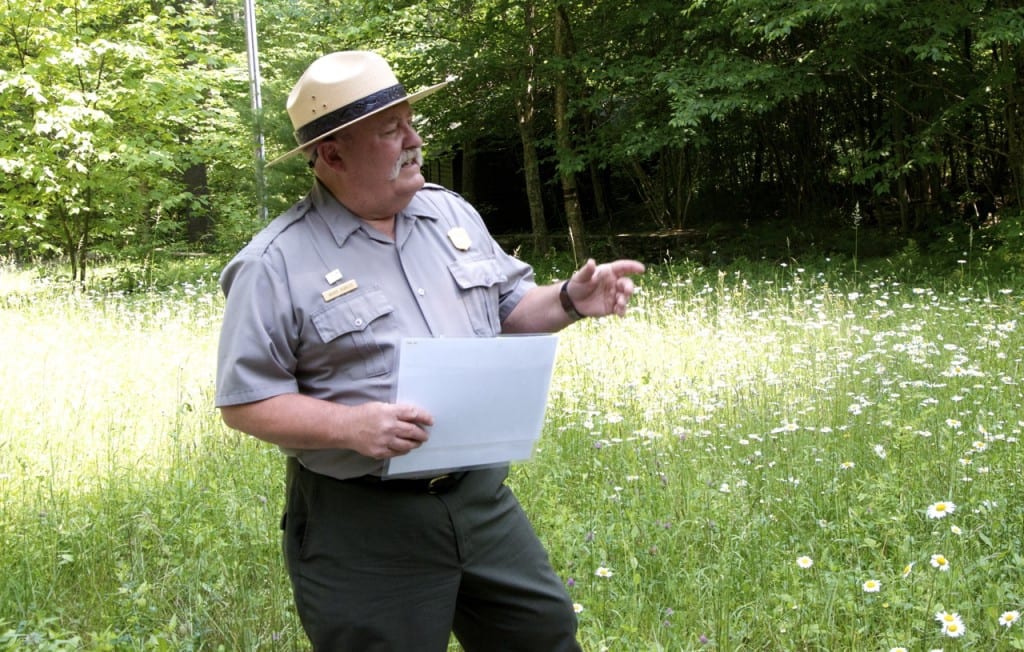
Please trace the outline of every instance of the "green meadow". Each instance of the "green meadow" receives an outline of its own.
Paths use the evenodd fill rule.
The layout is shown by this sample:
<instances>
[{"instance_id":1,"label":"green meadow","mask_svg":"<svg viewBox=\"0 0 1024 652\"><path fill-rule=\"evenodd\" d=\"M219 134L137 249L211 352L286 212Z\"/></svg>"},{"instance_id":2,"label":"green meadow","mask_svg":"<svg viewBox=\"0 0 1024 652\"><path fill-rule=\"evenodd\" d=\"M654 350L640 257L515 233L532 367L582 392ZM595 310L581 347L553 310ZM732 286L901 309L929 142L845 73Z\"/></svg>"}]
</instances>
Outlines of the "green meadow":
<instances>
[{"instance_id":1,"label":"green meadow","mask_svg":"<svg viewBox=\"0 0 1024 652\"><path fill-rule=\"evenodd\" d=\"M1024 287L1014 279L990 277L967 264L927 280L884 265L841 266L819 259L812 264L741 263L717 269L682 263L653 265L627 317L584 321L562 332L543 438L532 461L516 464L510 479L576 603L583 647L589 651L716 650L1024 650L1024 453L1021 446ZM29 269L0 269L0 650L306 650L279 551L284 460L274 448L225 428L212 404L216 343L222 303L216 284L219 262L201 260L149 291L72 290ZM547 267L544 278L568 272Z\"/></svg>"}]
</instances>

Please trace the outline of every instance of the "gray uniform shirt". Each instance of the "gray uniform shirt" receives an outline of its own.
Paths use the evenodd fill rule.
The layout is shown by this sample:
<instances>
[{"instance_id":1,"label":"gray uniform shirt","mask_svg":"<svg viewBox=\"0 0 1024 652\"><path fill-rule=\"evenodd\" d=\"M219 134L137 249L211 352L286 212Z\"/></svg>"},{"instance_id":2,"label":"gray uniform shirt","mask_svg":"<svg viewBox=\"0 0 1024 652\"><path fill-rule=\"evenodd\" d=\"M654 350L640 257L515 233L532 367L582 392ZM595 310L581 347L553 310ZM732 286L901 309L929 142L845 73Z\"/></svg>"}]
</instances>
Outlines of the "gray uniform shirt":
<instances>
[{"instance_id":1,"label":"gray uniform shirt","mask_svg":"<svg viewBox=\"0 0 1024 652\"><path fill-rule=\"evenodd\" d=\"M461 196L428 183L396 218L394 240L357 219L317 181L311 193L265 227L224 269L220 278L226 304L218 351L216 403L217 407L249 403L290 392L348 405L393 400L396 362L402 337L414 336L497 336L502 322L535 284L531 267L505 253L492 238L478 213ZM381 472L385 463L348 450L283 450L314 471L340 479Z\"/></svg>"}]
</instances>

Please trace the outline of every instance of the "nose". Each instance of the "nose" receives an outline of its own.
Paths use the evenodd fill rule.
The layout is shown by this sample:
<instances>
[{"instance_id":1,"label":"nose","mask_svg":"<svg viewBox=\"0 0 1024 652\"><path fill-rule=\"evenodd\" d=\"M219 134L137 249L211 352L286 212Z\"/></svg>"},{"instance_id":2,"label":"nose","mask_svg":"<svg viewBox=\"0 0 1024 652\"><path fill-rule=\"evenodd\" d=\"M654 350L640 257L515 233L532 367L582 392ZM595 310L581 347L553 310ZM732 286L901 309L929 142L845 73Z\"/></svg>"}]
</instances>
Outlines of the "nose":
<instances>
[{"instance_id":1,"label":"nose","mask_svg":"<svg viewBox=\"0 0 1024 652\"><path fill-rule=\"evenodd\" d=\"M405 136L403 144L405 149L420 147L423 145L423 141L417 131L410 122L406 122L404 126L405 130Z\"/></svg>"}]
</instances>

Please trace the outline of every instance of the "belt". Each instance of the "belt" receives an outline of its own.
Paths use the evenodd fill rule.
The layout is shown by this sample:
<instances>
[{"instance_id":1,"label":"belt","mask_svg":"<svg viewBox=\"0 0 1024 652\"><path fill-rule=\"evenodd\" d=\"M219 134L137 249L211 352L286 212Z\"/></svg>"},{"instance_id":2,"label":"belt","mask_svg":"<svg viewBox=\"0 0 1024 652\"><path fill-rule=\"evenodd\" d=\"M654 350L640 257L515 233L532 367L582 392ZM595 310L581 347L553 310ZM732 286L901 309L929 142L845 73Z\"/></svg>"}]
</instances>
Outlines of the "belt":
<instances>
[{"instance_id":1,"label":"belt","mask_svg":"<svg viewBox=\"0 0 1024 652\"><path fill-rule=\"evenodd\" d=\"M435 495L444 494L456 488L468 472L452 472L429 478L386 479L375 475L366 475L343 480L345 482L369 486L382 490Z\"/></svg>"}]
</instances>

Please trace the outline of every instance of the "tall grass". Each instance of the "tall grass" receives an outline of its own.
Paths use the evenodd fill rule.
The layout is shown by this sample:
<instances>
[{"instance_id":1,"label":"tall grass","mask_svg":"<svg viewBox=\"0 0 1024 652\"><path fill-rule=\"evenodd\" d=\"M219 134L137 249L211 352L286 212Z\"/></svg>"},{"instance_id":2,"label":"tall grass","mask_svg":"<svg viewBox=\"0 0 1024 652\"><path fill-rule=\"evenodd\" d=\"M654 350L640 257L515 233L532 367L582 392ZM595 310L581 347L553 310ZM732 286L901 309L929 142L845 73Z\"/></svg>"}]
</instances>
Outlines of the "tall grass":
<instances>
[{"instance_id":1,"label":"tall grass","mask_svg":"<svg viewBox=\"0 0 1024 652\"><path fill-rule=\"evenodd\" d=\"M510 479L578 605L581 643L588 650L757 650L1024 649L1024 628L1012 619L1024 606L1021 367L1024 350L1020 287L986 282L905 283L860 261L856 284L837 269L755 265L718 270L678 265L658 267L647 275L628 318L584 321L563 332L544 437L533 461L515 466ZM307 649L292 608L276 527L282 499L283 465L276 450L226 430L211 406L215 347L221 306L212 271L159 292L127 295L74 293L6 269L0 279L0 335L3 339L0 404L0 649L79 650L252 650ZM958 629L935 619L946 611Z\"/></svg>"}]
</instances>

